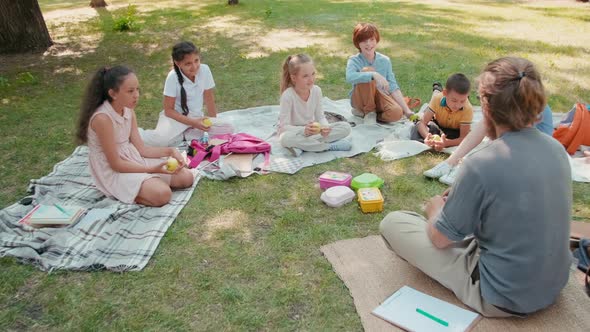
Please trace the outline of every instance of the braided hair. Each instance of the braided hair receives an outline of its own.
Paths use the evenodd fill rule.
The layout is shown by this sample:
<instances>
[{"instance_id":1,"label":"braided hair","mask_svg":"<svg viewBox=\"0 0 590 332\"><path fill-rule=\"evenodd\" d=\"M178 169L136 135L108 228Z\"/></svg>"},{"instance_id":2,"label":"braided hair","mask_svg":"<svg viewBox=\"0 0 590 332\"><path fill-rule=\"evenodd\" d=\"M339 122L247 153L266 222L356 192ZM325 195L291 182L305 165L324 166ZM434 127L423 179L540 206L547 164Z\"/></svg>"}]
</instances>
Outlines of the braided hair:
<instances>
[{"instance_id":1,"label":"braided hair","mask_svg":"<svg viewBox=\"0 0 590 332\"><path fill-rule=\"evenodd\" d=\"M199 50L193 43L186 41L175 44L172 50L172 57L174 69L176 73L178 81L180 85L181 89L181 108L185 117L189 112L187 104L187 99L186 92L183 86L184 80L180 68L176 64L176 62L182 61L186 55L191 54L200 54Z\"/></svg>"}]
</instances>

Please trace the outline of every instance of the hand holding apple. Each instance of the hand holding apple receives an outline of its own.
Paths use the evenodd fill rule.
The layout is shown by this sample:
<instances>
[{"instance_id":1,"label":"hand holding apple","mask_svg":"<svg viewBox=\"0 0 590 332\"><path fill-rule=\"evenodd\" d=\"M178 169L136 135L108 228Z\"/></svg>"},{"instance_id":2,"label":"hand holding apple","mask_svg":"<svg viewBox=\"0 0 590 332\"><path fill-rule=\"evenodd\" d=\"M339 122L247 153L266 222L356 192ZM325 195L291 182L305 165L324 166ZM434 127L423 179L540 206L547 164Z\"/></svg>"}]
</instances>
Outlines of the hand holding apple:
<instances>
[{"instance_id":1,"label":"hand holding apple","mask_svg":"<svg viewBox=\"0 0 590 332\"><path fill-rule=\"evenodd\" d=\"M305 135L308 136L319 134L321 129L321 126L319 122L309 122L305 127Z\"/></svg>"},{"instance_id":2,"label":"hand holding apple","mask_svg":"<svg viewBox=\"0 0 590 332\"><path fill-rule=\"evenodd\" d=\"M435 135L438 136L438 139L433 139L434 146L433 146L435 150L439 152L443 150L443 149L447 147L447 143L446 136L444 133L442 136Z\"/></svg>"},{"instance_id":3,"label":"hand holding apple","mask_svg":"<svg viewBox=\"0 0 590 332\"><path fill-rule=\"evenodd\" d=\"M172 148L172 153L171 151L170 157L174 158L177 160L178 164L178 168L182 168L186 166L186 155L183 155L178 149L174 148Z\"/></svg>"},{"instance_id":4,"label":"hand holding apple","mask_svg":"<svg viewBox=\"0 0 590 332\"><path fill-rule=\"evenodd\" d=\"M433 136L432 134L428 133L424 139L424 144L432 148L434 147L434 143Z\"/></svg>"},{"instance_id":5,"label":"hand holding apple","mask_svg":"<svg viewBox=\"0 0 590 332\"><path fill-rule=\"evenodd\" d=\"M210 129L210 127L205 125L205 119L207 118L189 118L189 125L194 128L203 131L209 131Z\"/></svg>"},{"instance_id":6,"label":"hand holding apple","mask_svg":"<svg viewBox=\"0 0 590 332\"><path fill-rule=\"evenodd\" d=\"M318 122L314 122L313 121L312 126L314 130L314 134L316 134L320 133L321 129L321 124Z\"/></svg>"},{"instance_id":7,"label":"hand holding apple","mask_svg":"<svg viewBox=\"0 0 590 332\"><path fill-rule=\"evenodd\" d=\"M170 172L175 172L179 165L179 163L177 159L173 157L169 157L166 162L166 170Z\"/></svg>"},{"instance_id":8,"label":"hand holding apple","mask_svg":"<svg viewBox=\"0 0 590 332\"><path fill-rule=\"evenodd\" d=\"M213 122L208 118L204 118L202 122L205 127L211 127L213 124Z\"/></svg>"}]
</instances>

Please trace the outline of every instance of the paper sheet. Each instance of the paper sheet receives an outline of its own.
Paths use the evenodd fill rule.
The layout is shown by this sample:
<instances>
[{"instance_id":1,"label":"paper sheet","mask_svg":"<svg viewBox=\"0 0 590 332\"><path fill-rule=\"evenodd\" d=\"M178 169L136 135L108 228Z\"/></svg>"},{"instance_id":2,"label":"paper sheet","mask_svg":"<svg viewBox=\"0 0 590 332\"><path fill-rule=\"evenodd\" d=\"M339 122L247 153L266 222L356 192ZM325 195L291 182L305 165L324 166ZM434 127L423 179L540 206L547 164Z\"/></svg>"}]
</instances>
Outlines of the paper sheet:
<instances>
[{"instance_id":1,"label":"paper sheet","mask_svg":"<svg viewBox=\"0 0 590 332\"><path fill-rule=\"evenodd\" d=\"M404 286L388 298L378 307L371 313L407 330L414 331L426 331L430 332L443 331L467 331L474 321L480 317L477 313L463 309L454 305L418 291L408 286Z\"/></svg>"}]
</instances>

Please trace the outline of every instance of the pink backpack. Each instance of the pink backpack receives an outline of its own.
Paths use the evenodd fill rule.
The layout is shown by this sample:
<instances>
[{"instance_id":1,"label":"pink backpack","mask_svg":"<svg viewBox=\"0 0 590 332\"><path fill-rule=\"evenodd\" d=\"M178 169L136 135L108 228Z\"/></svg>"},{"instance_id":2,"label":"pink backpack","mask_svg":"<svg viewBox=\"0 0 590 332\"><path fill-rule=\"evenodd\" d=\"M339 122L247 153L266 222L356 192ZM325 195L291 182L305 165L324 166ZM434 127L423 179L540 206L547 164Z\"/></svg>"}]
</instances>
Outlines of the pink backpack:
<instances>
[{"instance_id":1,"label":"pink backpack","mask_svg":"<svg viewBox=\"0 0 590 332\"><path fill-rule=\"evenodd\" d=\"M244 154L249 153L264 153L266 157L262 168L269 165L270 157L271 145L267 142L257 137L244 133L238 133L236 134L225 134L213 136L211 139L220 139L228 142L219 145L206 147L205 147L197 140L191 141L191 146L194 150L194 155L189 164L189 168L194 168L198 166L202 160L209 156L209 161L212 162L218 160L221 154L240 153Z\"/></svg>"}]
</instances>

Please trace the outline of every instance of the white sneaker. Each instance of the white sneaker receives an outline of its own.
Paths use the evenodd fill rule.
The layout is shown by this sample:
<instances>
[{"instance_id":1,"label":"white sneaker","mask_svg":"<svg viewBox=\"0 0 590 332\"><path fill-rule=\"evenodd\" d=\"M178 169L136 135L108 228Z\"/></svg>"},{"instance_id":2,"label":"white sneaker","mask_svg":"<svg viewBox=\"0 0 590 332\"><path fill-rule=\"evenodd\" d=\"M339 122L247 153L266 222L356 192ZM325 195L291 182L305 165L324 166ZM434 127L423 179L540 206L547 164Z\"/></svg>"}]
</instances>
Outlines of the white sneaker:
<instances>
[{"instance_id":1,"label":"white sneaker","mask_svg":"<svg viewBox=\"0 0 590 332\"><path fill-rule=\"evenodd\" d=\"M455 181L458 171L460 167L458 164L457 166L453 167L448 173L440 177L439 180L440 182L449 186L452 186Z\"/></svg>"},{"instance_id":2,"label":"white sneaker","mask_svg":"<svg viewBox=\"0 0 590 332\"><path fill-rule=\"evenodd\" d=\"M354 108L351 108L351 113L355 116L362 118L364 118L365 115L366 114Z\"/></svg>"},{"instance_id":3,"label":"white sneaker","mask_svg":"<svg viewBox=\"0 0 590 332\"><path fill-rule=\"evenodd\" d=\"M346 139L341 139L336 141L329 144L328 152L329 151L347 151L351 150L352 146L350 141Z\"/></svg>"},{"instance_id":4,"label":"white sneaker","mask_svg":"<svg viewBox=\"0 0 590 332\"><path fill-rule=\"evenodd\" d=\"M445 175L450 172L453 168L454 167L444 161L432 168L424 172L423 175L430 178L437 179L444 175Z\"/></svg>"},{"instance_id":5,"label":"white sneaker","mask_svg":"<svg viewBox=\"0 0 590 332\"><path fill-rule=\"evenodd\" d=\"M366 114L363 120L363 124L369 125L373 125L377 124L377 116L376 112L371 112Z\"/></svg>"}]
</instances>

